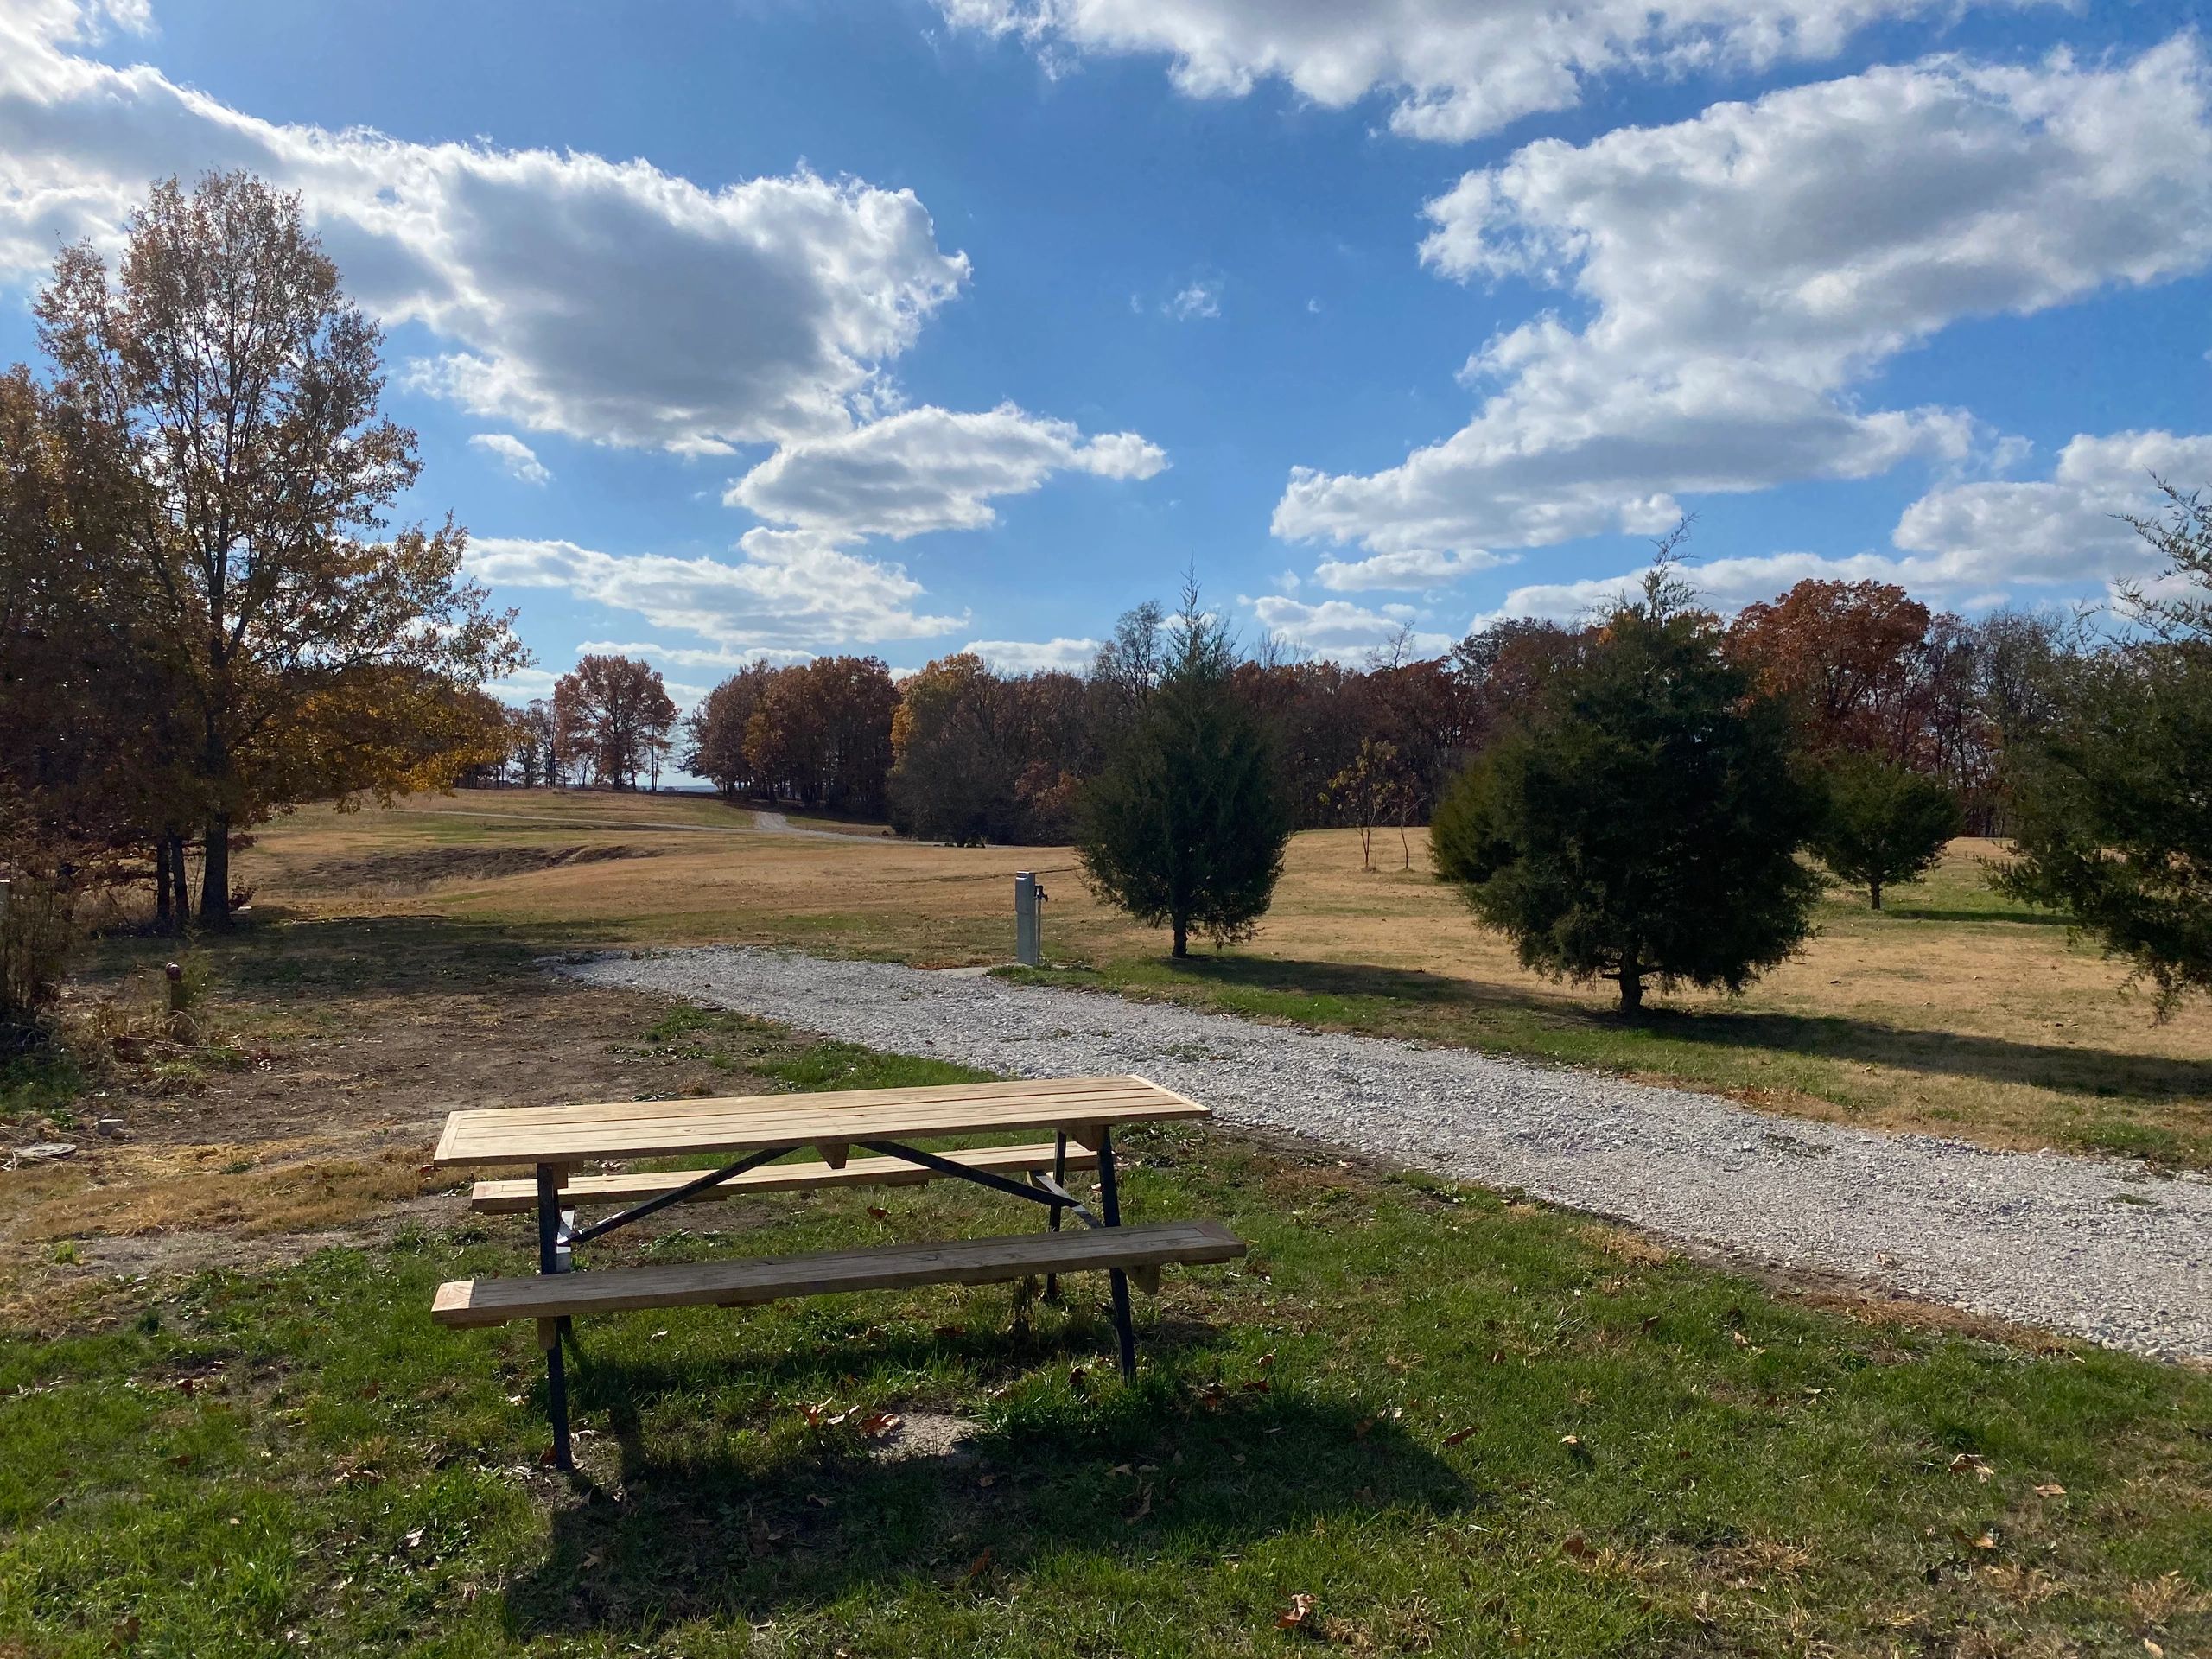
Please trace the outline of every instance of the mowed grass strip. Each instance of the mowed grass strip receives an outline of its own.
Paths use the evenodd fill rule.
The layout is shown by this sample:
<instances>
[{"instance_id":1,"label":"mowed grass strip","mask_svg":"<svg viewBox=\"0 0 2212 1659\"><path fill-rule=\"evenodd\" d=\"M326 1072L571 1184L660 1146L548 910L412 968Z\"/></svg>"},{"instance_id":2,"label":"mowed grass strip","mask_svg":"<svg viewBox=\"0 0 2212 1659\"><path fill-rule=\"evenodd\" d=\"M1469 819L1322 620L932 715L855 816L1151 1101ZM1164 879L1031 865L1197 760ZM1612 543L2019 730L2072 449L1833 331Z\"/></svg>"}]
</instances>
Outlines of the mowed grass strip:
<instances>
[{"instance_id":1,"label":"mowed grass strip","mask_svg":"<svg viewBox=\"0 0 2212 1659\"><path fill-rule=\"evenodd\" d=\"M219 1272L90 1292L61 1334L0 1333L0 1649L41 1654L506 1653L1204 1656L1298 1651L1637 1654L2193 1652L2212 1639L2212 1379L2062 1342L1992 1341L1911 1308L1827 1309L1669 1255L1639 1237L1539 1207L1181 1127L1131 1137L1127 1203L1135 1217L1221 1216L1254 1245L1238 1268L1170 1273L1162 1299L1141 1303L1141 1376L1120 1382L1095 1280L1074 1279L1059 1310L1001 1286L588 1321L571 1372L585 1478L573 1488L545 1470L541 1366L529 1328L444 1332L426 1313L439 1281L526 1268L527 1225L508 1218L416 1230L378 1251L332 1251L251 1279ZM779 1197L684 1212L681 1229L588 1251L600 1263L836 1248L1033 1225L988 1195L939 1186ZM648 1034L701 1060L766 1061L800 1087L938 1077L945 1068L831 1046L818 1054L757 1023L689 1011ZM957 1453L893 1459L864 1426L877 1411L973 1425Z\"/></svg>"}]
</instances>

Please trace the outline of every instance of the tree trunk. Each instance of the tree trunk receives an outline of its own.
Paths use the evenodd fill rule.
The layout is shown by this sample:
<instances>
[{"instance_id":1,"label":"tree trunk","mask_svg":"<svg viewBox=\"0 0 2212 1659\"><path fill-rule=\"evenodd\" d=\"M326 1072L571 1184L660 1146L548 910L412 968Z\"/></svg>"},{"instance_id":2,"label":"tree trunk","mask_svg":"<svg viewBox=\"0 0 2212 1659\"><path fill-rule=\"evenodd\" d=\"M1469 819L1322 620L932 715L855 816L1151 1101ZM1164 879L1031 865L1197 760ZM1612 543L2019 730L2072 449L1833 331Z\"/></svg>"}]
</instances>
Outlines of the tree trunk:
<instances>
[{"instance_id":1,"label":"tree trunk","mask_svg":"<svg viewBox=\"0 0 2212 1659\"><path fill-rule=\"evenodd\" d=\"M1882 910L1882 883L1878 880L1870 881L1870 889L1871 908L1878 912Z\"/></svg>"},{"instance_id":2,"label":"tree trunk","mask_svg":"<svg viewBox=\"0 0 2212 1659\"><path fill-rule=\"evenodd\" d=\"M227 814L210 814L205 831L200 915L200 925L212 928L226 928L229 924L229 845L230 821Z\"/></svg>"},{"instance_id":3,"label":"tree trunk","mask_svg":"<svg viewBox=\"0 0 2212 1659\"><path fill-rule=\"evenodd\" d=\"M181 938L188 931L191 918L191 899L183 835L171 832L164 835L161 845L161 855L167 867L174 905L168 930Z\"/></svg>"},{"instance_id":4,"label":"tree trunk","mask_svg":"<svg viewBox=\"0 0 2212 1659\"><path fill-rule=\"evenodd\" d=\"M1185 919L1179 917L1173 919L1173 940L1172 957L1178 959L1185 958L1188 956L1187 941L1187 924Z\"/></svg>"},{"instance_id":5,"label":"tree trunk","mask_svg":"<svg viewBox=\"0 0 2212 1659\"><path fill-rule=\"evenodd\" d=\"M170 931L173 913L172 900L171 868L169 861L169 837L165 834L157 838L155 845L156 857L156 923L157 930L163 932Z\"/></svg>"},{"instance_id":6,"label":"tree trunk","mask_svg":"<svg viewBox=\"0 0 2212 1659\"><path fill-rule=\"evenodd\" d=\"M1622 1013L1633 1014L1641 1011L1643 994L1643 973L1638 957L1633 954L1624 956L1618 976L1619 995L1619 1008Z\"/></svg>"}]
</instances>

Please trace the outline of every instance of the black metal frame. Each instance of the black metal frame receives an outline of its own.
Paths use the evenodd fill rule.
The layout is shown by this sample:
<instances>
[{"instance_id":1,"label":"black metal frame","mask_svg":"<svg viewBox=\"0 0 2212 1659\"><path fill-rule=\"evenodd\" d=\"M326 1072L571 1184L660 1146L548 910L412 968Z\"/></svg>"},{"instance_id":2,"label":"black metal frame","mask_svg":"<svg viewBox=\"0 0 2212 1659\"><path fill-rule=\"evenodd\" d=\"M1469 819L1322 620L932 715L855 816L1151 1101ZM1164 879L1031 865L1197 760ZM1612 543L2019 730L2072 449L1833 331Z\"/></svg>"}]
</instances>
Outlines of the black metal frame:
<instances>
[{"instance_id":1,"label":"black metal frame","mask_svg":"<svg viewBox=\"0 0 2212 1659\"><path fill-rule=\"evenodd\" d=\"M1065 1185L1068 1135L1056 1133L1052 1174L1049 1178L1031 1171L1027 1184L964 1165L943 1154L889 1141L861 1141L867 1151L903 1160L939 1175L1048 1206L1050 1230L1061 1230L1064 1211L1071 1211L1090 1228L1120 1226L1118 1187L1109 1128L1100 1126L1096 1147L1101 1215L1094 1215ZM814 1142L801 1141L758 1149L745 1157L584 1228L575 1229L573 1212L560 1209L560 1190L565 1166L543 1162L536 1166L540 1274L574 1271L573 1247L595 1239ZM562 1339L570 1334L570 1320L540 1320L540 1341L546 1352L549 1413L553 1424L553 1465L561 1470L574 1470ZM1115 1268L1109 1270L1111 1307L1122 1374L1133 1381L1135 1374L1135 1347L1127 1271ZM1046 1295L1058 1300L1058 1275L1046 1276Z\"/></svg>"}]
</instances>

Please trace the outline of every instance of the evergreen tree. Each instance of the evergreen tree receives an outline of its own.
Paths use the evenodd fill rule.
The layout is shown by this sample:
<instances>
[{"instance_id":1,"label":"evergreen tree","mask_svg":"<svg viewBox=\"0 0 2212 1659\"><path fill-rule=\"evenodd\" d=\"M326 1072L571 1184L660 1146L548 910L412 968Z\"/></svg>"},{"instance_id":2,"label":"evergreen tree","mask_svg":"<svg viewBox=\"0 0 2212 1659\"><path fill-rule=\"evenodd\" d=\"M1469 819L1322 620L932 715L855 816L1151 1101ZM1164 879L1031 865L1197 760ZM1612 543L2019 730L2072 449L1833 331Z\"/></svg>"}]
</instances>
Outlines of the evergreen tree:
<instances>
[{"instance_id":1,"label":"evergreen tree","mask_svg":"<svg viewBox=\"0 0 2212 1659\"><path fill-rule=\"evenodd\" d=\"M1226 628L1200 608L1196 585L1186 585L1182 609L1168 628L1160 672L1081 800L1077 850L1093 891L1148 925L1171 928L1174 957L1186 957L1191 931L1202 931L1219 945L1249 937L1272 899L1292 828L1271 742L1234 687L1235 654Z\"/></svg>"},{"instance_id":2,"label":"evergreen tree","mask_svg":"<svg viewBox=\"0 0 2212 1659\"><path fill-rule=\"evenodd\" d=\"M1868 888L1871 908L1880 911L1884 886L1917 879L1940 860L1949 840L1961 831L1962 816L1955 794L1939 781L1867 755L1840 757L1827 772L1827 805L1813 844L1820 857L1840 879Z\"/></svg>"},{"instance_id":3,"label":"evergreen tree","mask_svg":"<svg viewBox=\"0 0 2212 1659\"><path fill-rule=\"evenodd\" d=\"M2017 861L1993 879L2010 896L2070 912L2078 924L2157 985L2162 1018L2187 989L2212 989L2212 512L2196 496L2163 486L2170 507L2163 518L2133 521L2168 565L2154 589L2123 588L2122 611L2140 631L2108 650L2044 659L2037 708L2005 733Z\"/></svg>"},{"instance_id":4,"label":"evergreen tree","mask_svg":"<svg viewBox=\"0 0 2212 1659\"><path fill-rule=\"evenodd\" d=\"M1816 823L1817 797L1799 778L1786 706L1752 691L1745 671L1728 662L1714 619L1688 607L1689 593L1661 563L1639 601L1624 606L1543 680L1528 712L1465 772L1435 814L1432 842L1440 877L1460 885L1478 917L1512 938L1525 967L1574 982L1615 979L1624 1013L1640 1008L1646 979L1735 989L1793 952L1808 935L1821 883L1796 856Z\"/></svg>"}]
</instances>

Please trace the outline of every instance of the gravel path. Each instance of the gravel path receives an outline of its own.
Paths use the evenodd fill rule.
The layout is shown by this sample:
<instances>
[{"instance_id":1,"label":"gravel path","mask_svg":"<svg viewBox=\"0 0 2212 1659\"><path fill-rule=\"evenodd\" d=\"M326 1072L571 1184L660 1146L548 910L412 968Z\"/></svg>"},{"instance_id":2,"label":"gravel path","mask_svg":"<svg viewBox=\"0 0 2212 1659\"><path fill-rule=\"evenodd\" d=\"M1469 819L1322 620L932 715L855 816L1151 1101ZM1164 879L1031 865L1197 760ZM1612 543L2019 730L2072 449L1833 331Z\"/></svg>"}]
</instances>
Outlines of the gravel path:
<instances>
[{"instance_id":1,"label":"gravel path","mask_svg":"<svg viewBox=\"0 0 2212 1659\"><path fill-rule=\"evenodd\" d=\"M2197 1176L2147 1179L2136 1166L2050 1154L1998 1154L1927 1136L1897 1136L1754 1114L1713 1097L1382 1039L1300 1031L1116 997L781 952L720 947L563 965L575 977L747 1012L888 1051L937 1054L978 1067L1030 1077L1138 1071L1214 1108L1225 1121L1289 1131L1471 1182L1518 1187L1545 1199L1786 1265L1838 1271L1912 1294L2162 1357L2212 1356L2212 1184Z\"/></svg>"}]
</instances>

